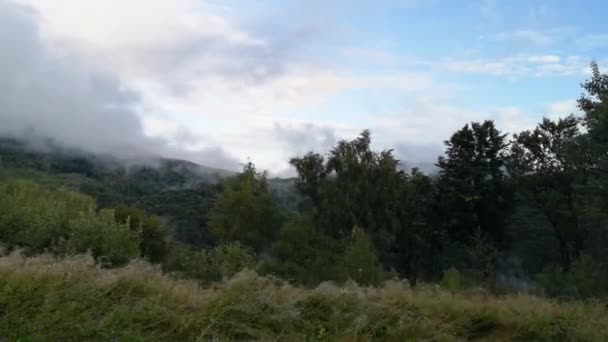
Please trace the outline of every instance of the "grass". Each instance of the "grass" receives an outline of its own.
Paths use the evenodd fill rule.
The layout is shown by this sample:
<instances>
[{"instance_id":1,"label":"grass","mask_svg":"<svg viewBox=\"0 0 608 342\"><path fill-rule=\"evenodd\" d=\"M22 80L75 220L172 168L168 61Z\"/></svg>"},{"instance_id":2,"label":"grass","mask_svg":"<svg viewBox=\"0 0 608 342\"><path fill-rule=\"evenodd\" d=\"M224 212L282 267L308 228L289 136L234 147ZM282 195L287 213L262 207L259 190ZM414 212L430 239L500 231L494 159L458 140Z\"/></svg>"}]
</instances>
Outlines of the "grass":
<instances>
[{"instance_id":1,"label":"grass","mask_svg":"<svg viewBox=\"0 0 608 342\"><path fill-rule=\"evenodd\" d=\"M26 258L17 253L0 257L0 340L17 341L206 341L245 340L282 341L369 341L373 340L456 341L474 340L501 341L608 341L608 311L600 304L577 302L558 303L550 300L524 295L493 297L482 291L454 293L429 286L412 289L404 282L390 281L377 288L364 288L351 283L341 287L326 283L314 289L297 288L278 280L243 271L232 278L208 288L201 288L196 282L172 279L147 263L136 261L123 268L109 270L98 268L89 256L80 256L59 261L50 256Z\"/></svg>"}]
</instances>

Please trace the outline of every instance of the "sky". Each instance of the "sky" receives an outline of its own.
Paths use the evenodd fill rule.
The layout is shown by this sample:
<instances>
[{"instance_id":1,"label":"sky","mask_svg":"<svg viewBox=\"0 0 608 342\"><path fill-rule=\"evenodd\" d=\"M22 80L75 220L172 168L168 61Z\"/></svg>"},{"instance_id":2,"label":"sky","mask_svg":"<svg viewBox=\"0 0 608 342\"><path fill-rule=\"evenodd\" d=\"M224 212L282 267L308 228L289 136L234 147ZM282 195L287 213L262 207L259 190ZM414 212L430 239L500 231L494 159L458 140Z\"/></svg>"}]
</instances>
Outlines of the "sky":
<instances>
[{"instance_id":1,"label":"sky","mask_svg":"<svg viewBox=\"0 0 608 342\"><path fill-rule=\"evenodd\" d=\"M186 159L217 168L238 169L246 159L276 175L289 174L288 158L313 150L324 152L339 140L352 138L365 129L371 129L374 149L394 148L398 158L412 164L432 163L442 151L442 142L467 122L492 119L503 132L514 133L533 127L544 116L553 118L577 112L576 101L582 91L579 84L589 77L589 63L594 60L605 66L608 38L602 15L608 11L608 2L564 0L415 0L371 1L359 0L255 1L171 0L0 0L0 73L0 133L49 136L70 145L101 152L153 154Z\"/></svg>"}]
</instances>

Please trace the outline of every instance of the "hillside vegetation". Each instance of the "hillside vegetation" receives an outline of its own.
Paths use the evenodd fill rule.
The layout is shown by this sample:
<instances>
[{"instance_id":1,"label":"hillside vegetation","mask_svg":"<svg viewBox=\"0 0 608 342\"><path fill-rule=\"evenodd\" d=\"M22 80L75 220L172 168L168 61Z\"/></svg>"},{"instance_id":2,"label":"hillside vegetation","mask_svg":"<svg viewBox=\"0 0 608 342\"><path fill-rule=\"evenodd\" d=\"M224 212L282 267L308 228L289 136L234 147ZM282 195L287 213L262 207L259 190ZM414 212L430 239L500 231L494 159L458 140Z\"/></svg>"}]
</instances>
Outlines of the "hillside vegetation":
<instances>
[{"instance_id":1,"label":"hillside vegetation","mask_svg":"<svg viewBox=\"0 0 608 342\"><path fill-rule=\"evenodd\" d=\"M406 340L461 341L474 339L492 341L605 341L608 337L608 313L603 306L571 302L559 304L549 300L523 295L515 295L495 298L480 290L456 294L430 286L420 286L414 289L401 281L386 281L378 287L360 287L352 283L340 286L324 283L313 289L295 287L276 279L262 277L251 271L244 271L209 288L202 288L192 281L170 279L145 262L137 261L122 268L109 270L98 268L90 256L77 256L58 262L50 256L25 258L18 254L0 257L0 337L24 341L79 341L83 340L162 341L250 340L299 341L323 340L330 341Z\"/></svg>"}]
</instances>

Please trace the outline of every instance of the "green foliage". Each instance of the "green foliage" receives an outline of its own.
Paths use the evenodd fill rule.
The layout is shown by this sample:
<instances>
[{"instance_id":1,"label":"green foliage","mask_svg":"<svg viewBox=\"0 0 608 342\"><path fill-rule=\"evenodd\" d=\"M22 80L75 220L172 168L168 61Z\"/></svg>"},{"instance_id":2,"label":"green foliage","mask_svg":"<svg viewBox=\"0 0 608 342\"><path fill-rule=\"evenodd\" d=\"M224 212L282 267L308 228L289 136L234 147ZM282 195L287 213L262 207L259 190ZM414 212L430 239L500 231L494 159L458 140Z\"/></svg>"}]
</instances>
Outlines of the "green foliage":
<instances>
[{"instance_id":1,"label":"green foliage","mask_svg":"<svg viewBox=\"0 0 608 342\"><path fill-rule=\"evenodd\" d=\"M577 155L581 153L579 125L580 120L572 115L554 122L545 118L534 131L525 131L515 136L515 142L512 146L509 167L516 185L524 198L542 211L553 230L559 245L560 261L562 267L567 268L571 261L583 251L584 231L580 226L582 211L580 193L575 185L585 178L585 172L577 159Z\"/></svg>"},{"instance_id":2,"label":"green foliage","mask_svg":"<svg viewBox=\"0 0 608 342\"><path fill-rule=\"evenodd\" d=\"M467 249L473 271L477 274L477 277L480 281L485 282L492 280L496 267L497 256L498 252L493 242L489 237L480 230L476 230Z\"/></svg>"},{"instance_id":3,"label":"green foliage","mask_svg":"<svg viewBox=\"0 0 608 342\"><path fill-rule=\"evenodd\" d=\"M20 247L26 247L30 252L37 253L52 248L59 238L67 237L69 233L69 221L83 211L87 211L94 207L95 203L90 197L63 190L48 190L35 184L21 181L14 181L0 184L0 240L7 244L9 248Z\"/></svg>"},{"instance_id":4,"label":"green foliage","mask_svg":"<svg viewBox=\"0 0 608 342\"><path fill-rule=\"evenodd\" d=\"M161 216L166 223L172 236L182 242L199 247L207 244L212 240L207 231L208 213L212 205L212 201L221 188L219 182L223 177L233 174L228 172L204 167L185 161L165 159L148 161L148 165L126 163L108 156L102 156L61 148L48 141L45 151L36 151L23 142L0 137L0 181L15 179L27 179L52 189L65 188L84 193L94 198L100 208L111 208L119 206L131 206L143 209L146 213Z\"/></svg>"},{"instance_id":5,"label":"green foliage","mask_svg":"<svg viewBox=\"0 0 608 342\"><path fill-rule=\"evenodd\" d=\"M608 273L606 273L606 266L599 263L591 257L587 255L582 255L571 264L568 270L564 270L560 267L556 266L548 267L541 273L537 275L537 280L539 284L546 292L549 296L576 298L604 297L608 292Z\"/></svg>"},{"instance_id":6,"label":"green foliage","mask_svg":"<svg viewBox=\"0 0 608 342\"><path fill-rule=\"evenodd\" d=\"M74 254L80 254L89 251L95 259L110 263L110 265L121 265L140 255L140 229L132 229L128 222L124 223L117 222L115 218L115 214L113 210L102 210L96 213L93 209L80 213L77 217L69 221L68 228L70 232L66 240L62 240L58 246L58 250L63 253Z\"/></svg>"},{"instance_id":7,"label":"green foliage","mask_svg":"<svg viewBox=\"0 0 608 342\"><path fill-rule=\"evenodd\" d=\"M506 148L508 144L505 134L496 129L493 121L486 121L482 123L471 123L455 133L446 142L446 157L440 157L437 164L440 169L438 184L438 205L443 225L447 230L451 239L467 243L477 228L489 235L496 244L506 245L505 221L510 209L510 192L504 171Z\"/></svg>"},{"instance_id":8,"label":"green foliage","mask_svg":"<svg viewBox=\"0 0 608 342\"><path fill-rule=\"evenodd\" d=\"M116 223L114 212L109 210L95 211L95 202L90 197L64 190L49 190L36 184L20 181L0 184L0 239L11 248L25 248L30 253L40 253L46 250L65 255L91 251L94 257L103 259L114 265L124 264L134 257L138 256L139 229L132 229L125 223Z\"/></svg>"},{"instance_id":9,"label":"green foliage","mask_svg":"<svg viewBox=\"0 0 608 342\"><path fill-rule=\"evenodd\" d=\"M195 250L180 244L173 244L170 249L166 259L162 264L163 270L178 276L196 279L207 284L231 277L235 274L246 269L255 269L257 265L255 255L238 243L230 243L228 244L221 244L210 250L201 249Z\"/></svg>"},{"instance_id":10,"label":"green foliage","mask_svg":"<svg viewBox=\"0 0 608 342\"><path fill-rule=\"evenodd\" d=\"M465 288L462 274L455 268L451 268L443 272L443 276L439 284L444 288L454 291L458 290L462 290Z\"/></svg>"},{"instance_id":11,"label":"green foliage","mask_svg":"<svg viewBox=\"0 0 608 342\"><path fill-rule=\"evenodd\" d=\"M126 207L122 206L114 210L116 221L124 225L128 223L130 228L134 231L141 231L140 256L154 263L158 263L165 259L167 252L167 232L161 223L159 218L155 216L146 216L143 210L131 207Z\"/></svg>"},{"instance_id":12,"label":"green foliage","mask_svg":"<svg viewBox=\"0 0 608 342\"><path fill-rule=\"evenodd\" d=\"M213 261L223 278L229 278L233 276L237 273L247 269L252 270L256 268L256 260L254 255L245 248L243 247L238 243L233 243L223 244L215 247L212 253Z\"/></svg>"},{"instance_id":13,"label":"green foliage","mask_svg":"<svg viewBox=\"0 0 608 342\"><path fill-rule=\"evenodd\" d=\"M106 270L95 267L92 260L80 257L59 262L43 257L27 260L13 254L0 259L0 305L2 316L0 323L0 335L11 341L82 341L208 341L240 340L281 341L377 341L396 340L458 341L473 340L496 341L605 341L608 337L608 313L603 305L578 302L559 303L524 295L495 297L457 294L427 287L410 288L401 282L390 281L377 288L360 288L351 284L342 288L326 284L313 289L304 289L246 272L208 288L202 288L193 282L172 280L140 261L119 269Z\"/></svg>"},{"instance_id":14,"label":"green foliage","mask_svg":"<svg viewBox=\"0 0 608 342\"><path fill-rule=\"evenodd\" d=\"M356 227L353 229L352 236L347 241L344 253L340 259L336 270L339 280L343 281L352 280L361 285L378 285L384 278L384 272L375 253L373 245L370 240L362 230Z\"/></svg>"},{"instance_id":15,"label":"green foliage","mask_svg":"<svg viewBox=\"0 0 608 342\"><path fill-rule=\"evenodd\" d=\"M262 266L262 271L300 284L315 285L323 281L336 279L335 266L341 252L341 247L338 241L315 229L313 220L310 215L292 214L282 227L271 248L273 258L264 262Z\"/></svg>"},{"instance_id":16,"label":"green foliage","mask_svg":"<svg viewBox=\"0 0 608 342\"><path fill-rule=\"evenodd\" d=\"M209 230L218 241L225 243L238 241L247 246L259 251L269 246L280 226L280 213L268 189L266 173L258 173L253 164L249 163L244 166L243 172L235 178L227 182L222 193L218 197L209 215Z\"/></svg>"},{"instance_id":17,"label":"green foliage","mask_svg":"<svg viewBox=\"0 0 608 342\"><path fill-rule=\"evenodd\" d=\"M371 150L371 132L365 131L352 141L340 141L330 152L327 158L313 152L298 158L294 158L290 161L298 173L297 189L304 195L303 210L313 216L315 228L322 234L337 240L348 238L353 226L361 227L373 242L374 247L379 253L379 258L387 267L401 270L415 277L421 267L421 261L427 253L434 249L432 245L435 241L428 237L429 227L428 221L429 207L421 208L432 196L432 192L423 192L432 188L430 179L415 171L410 175L399 169L399 163L390 150L376 152Z\"/></svg>"},{"instance_id":18,"label":"green foliage","mask_svg":"<svg viewBox=\"0 0 608 342\"><path fill-rule=\"evenodd\" d=\"M193 278L205 283L221 280L222 276L210 253L204 249L200 250L194 250L181 244L175 243L169 248L169 252L162 266L163 270L176 276L181 277Z\"/></svg>"}]
</instances>

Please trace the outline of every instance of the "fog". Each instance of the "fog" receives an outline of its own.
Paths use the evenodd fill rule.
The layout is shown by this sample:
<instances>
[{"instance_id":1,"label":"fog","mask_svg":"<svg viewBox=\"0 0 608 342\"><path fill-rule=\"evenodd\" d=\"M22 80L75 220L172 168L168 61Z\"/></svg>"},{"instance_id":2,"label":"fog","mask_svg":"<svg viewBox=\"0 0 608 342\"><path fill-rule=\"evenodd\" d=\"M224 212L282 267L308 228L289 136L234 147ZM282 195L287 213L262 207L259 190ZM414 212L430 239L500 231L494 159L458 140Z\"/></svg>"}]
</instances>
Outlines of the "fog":
<instances>
[{"instance_id":1,"label":"fog","mask_svg":"<svg viewBox=\"0 0 608 342\"><path fill-rule=\"evenodd\" d=\"M112 154L118 156L154 158L161 156L186 159L205 165L233 170L238 169L239 161L228 154L219 146L193 151L179 148L162 139L146 135L136 109L139 103L139 94L123 85L119 76L88 63L76 51L47 45L41 37L34 12L24 7L6 2L0 2L0 21L2 25L0 32L0 75L0 135L27 140L37 140L41 138L50 138L60 145L95 153Z\"/></svg>"}]
</instances>

